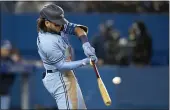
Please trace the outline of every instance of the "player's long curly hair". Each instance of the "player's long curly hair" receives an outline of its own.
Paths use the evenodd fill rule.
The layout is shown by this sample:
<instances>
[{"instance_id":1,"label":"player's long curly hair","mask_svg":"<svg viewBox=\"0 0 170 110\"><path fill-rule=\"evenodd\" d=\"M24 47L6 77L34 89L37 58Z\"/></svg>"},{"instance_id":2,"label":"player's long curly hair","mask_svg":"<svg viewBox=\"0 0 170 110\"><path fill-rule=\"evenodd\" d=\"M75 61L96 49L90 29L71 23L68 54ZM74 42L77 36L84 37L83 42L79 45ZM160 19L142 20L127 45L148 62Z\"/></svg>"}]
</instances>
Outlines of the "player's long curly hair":
<instances>
[{"instance_id":1,"label":"player's long curly hair","mask_svg":"<svg viewBox=\"0 0 170 110\"><path fill-rule=\"evenodd\" d=\"M45 23L45 19L41 18L38 18L37 21L37 31L39 32L41 30L45 32L53 32L57 33L57 32L52 30L47 27L46 27ZM64 27L64 24L61 29L62 31Z\"/></svg>"},{"instance_id":2,"label":"player's long curly hair","mask_svg":"<svg viewBox=\"0 0 170 110\"><path fill-rule=\"evenodd\" d=\"M37 31L39 32L41 30L45 32L49 31L48 30L45 24L45 19L42 18L38 18L37 21Z\"/></svg>"}]
</instances>

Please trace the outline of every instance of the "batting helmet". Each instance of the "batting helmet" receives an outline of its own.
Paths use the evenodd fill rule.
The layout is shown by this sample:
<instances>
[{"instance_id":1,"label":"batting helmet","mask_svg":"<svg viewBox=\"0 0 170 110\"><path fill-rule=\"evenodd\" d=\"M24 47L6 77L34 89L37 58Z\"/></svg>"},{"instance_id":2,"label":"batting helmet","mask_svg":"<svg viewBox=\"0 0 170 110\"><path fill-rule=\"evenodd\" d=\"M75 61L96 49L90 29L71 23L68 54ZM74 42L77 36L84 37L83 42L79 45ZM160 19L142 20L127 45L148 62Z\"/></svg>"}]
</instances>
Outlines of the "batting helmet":
<instances>
[{"instance_id":1,"label":"batting helmet","mask_svg":"<svg viewBox=\"0 0 170 110\"><path fill-rule=\"evenodd\" d=\"M51 4L44 6L44 7L40 12L40 17L55 23L59 25L62 25L68 23L68 22L64 17L64 10L60 7L58 5L52 4Z\"/></svg>"}]
</instances>

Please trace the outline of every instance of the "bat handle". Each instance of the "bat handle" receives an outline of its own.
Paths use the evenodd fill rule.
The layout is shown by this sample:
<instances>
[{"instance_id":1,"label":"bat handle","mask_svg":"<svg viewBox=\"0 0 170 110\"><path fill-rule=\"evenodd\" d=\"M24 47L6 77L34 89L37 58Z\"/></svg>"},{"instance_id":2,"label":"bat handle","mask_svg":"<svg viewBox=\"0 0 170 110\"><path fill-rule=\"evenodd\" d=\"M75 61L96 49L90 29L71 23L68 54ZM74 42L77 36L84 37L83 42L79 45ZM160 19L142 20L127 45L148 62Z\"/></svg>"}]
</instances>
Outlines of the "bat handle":
<instances>
[{"instance_id":1,"label":"bat handle","mask_svg":"<svg viewBox=\"0 0 170 110\"><path fill-rule=\"evenodd\" d=\"M96 65L94 60L91 60L90 63L93 67L96 74L97 78L100 78L100 76Z\"/></svg>"}]
</instances>

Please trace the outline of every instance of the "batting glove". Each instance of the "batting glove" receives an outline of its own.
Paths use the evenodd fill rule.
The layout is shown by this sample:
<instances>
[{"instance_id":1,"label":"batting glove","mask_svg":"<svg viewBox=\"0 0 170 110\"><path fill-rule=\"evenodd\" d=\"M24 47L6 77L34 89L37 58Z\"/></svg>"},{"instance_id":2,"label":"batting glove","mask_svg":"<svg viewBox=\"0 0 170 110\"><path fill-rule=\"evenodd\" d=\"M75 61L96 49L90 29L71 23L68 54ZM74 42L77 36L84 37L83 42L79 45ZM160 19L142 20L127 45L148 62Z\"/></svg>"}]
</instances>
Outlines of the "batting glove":
<instances>
[{"instance_id":1,"label":"batting glove","mask_svg":"<svg viewBox=\"0 0 170 110\"><path fill-rule=\"evenodd\" d=\"M98 60L97 61L97 56L96 59L93 55L93 58L95 58L95 60L91 58L86 58L82 60L82 64L85 65L92 65L92 61L94 61L96 64Z\"/></svg>"},{"instance_id":2,"label":"batting glove","mask_svg":"<svg viewBox=\"0 0 170 110\"><path fill-rule=\"evenodd\" d=\"M96 63L98 62L98 58L95 56L90 56L90 60Z\"/></svg>"},{"instance_id":3,"label":"batting glove","mask_svg":"<svg viewBox=\"0 0 170 110\"><path fill-rule=\"evenodd\" d=\"M95 53L95 49L91 46L89 42L87 42L82 45L84 52L84 54L88 57L92 56L96 56Z\"/></svg>"},{"instance_id":4,"label":"batting glove","mask_svg":"<svg viewBox=\"0 0 170 110\"><path fill-rule=\"evenodd\" d=\"M82 60L82 64L85 65L89 65L91 60L89 59L91 58L86 58Z\"/></svg>"}]
</instances>

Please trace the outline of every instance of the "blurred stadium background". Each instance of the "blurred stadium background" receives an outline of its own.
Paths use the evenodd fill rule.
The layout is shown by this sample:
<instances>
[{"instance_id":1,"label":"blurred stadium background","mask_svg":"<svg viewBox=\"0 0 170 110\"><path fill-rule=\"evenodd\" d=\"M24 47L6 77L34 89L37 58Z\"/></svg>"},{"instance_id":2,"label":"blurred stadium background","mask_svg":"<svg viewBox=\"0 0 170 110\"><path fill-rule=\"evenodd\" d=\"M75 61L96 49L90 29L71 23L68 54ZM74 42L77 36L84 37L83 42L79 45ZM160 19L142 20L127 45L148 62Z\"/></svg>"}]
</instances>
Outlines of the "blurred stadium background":
<instances>
[{"instance_id":1,"label":"blurred stadium background","mask_svg":"<svg viewBox=\"0 0 170 110\"><path fill-rule=\"evenodd\" d=\"M65 17L71 22L85 25L89 27L89 31L88 36L90 41L96 50L96 53L99 59L98 65L101 76L112 99L112 105L108 107L104 105L100 94L98 88L95 75L92 68L88 67L77 69L76 74L78 80L88 109L165 109L169 109L169 69L168 71L169 63L169 1L61 1L45 2L31 1L27 2L21 1L1 1L1 13L0 17L1 23L1 64L0 81L1 109L9 108L14 109L14 108L21 109L55 109L56 107L55 101L50 95L44 87L41 81L42 73L44 69L37 52L36 41L37 36L36 25L36 21L40 13L38 13L45 4L55 3L63 8L65 12ZM82 49L81 44L75 36L70 36L70 41L74 50L74 60L78 60L84 58L85 56ZM119 85L115 85L112 83L112 79L117 76L121 77L122 81Z\"/></svg>"}]
</instances>

